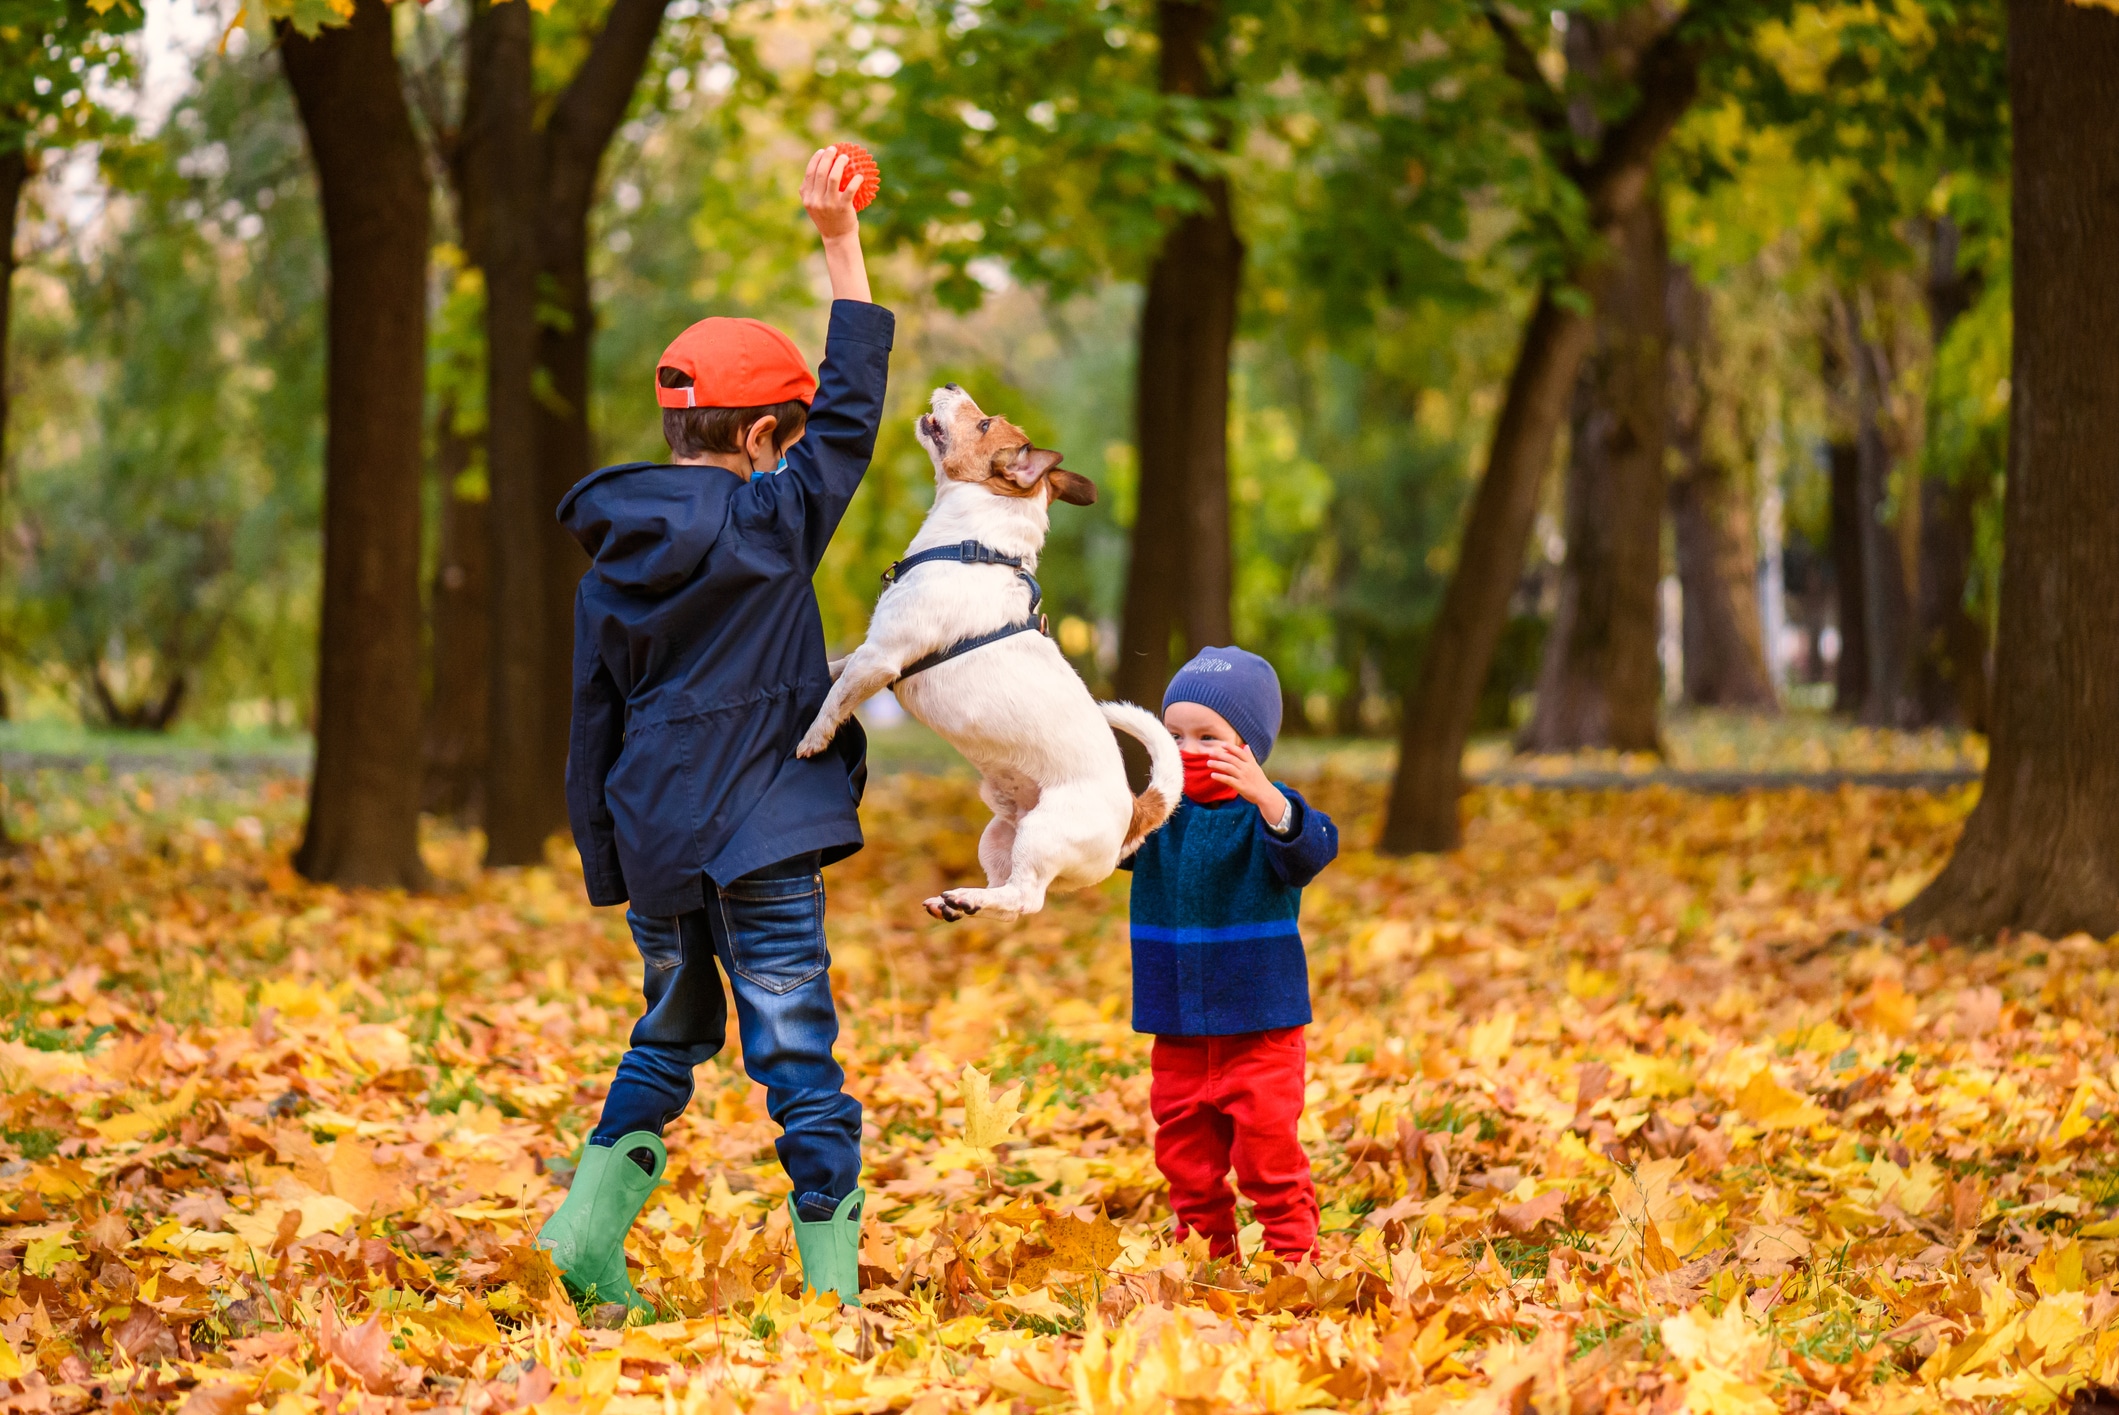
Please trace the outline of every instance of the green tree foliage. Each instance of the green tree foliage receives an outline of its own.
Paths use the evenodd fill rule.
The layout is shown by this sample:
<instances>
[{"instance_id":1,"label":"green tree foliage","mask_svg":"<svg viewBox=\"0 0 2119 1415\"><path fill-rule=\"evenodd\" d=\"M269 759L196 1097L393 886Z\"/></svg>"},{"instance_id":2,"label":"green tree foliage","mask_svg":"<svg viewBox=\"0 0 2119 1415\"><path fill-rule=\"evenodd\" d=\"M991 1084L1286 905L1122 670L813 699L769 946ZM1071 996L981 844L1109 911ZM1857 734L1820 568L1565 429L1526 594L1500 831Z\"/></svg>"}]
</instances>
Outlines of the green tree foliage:
<instances>
[{"instance_id":1,"label":"green tree foliage","mask_svg":"<svg viewBox=\"0 0 2119 1415\"><path fill-rule=\"evenodd\" d=\"M31 373L26 411L44 431L24 443L19 468L18 652L63 681L89 719L127 727L167 728L185 708L291 727L304 715L313 654L320 407L321 250L297 127L270 61L252 57L210 62L202 86L156 137L113 152L107 162L116 183L107 239L69 256L40 283L23 336Z\"/></svg>"}]
</instances>

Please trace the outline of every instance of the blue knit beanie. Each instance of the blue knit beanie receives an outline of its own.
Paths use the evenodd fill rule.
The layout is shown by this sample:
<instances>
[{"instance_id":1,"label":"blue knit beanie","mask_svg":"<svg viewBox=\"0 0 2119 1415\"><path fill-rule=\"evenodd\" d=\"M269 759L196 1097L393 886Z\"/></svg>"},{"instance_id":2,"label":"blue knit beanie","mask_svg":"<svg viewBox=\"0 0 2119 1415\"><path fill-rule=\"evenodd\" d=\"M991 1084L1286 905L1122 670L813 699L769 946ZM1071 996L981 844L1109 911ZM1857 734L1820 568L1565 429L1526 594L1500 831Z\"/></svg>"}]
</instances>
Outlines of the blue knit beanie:
<instances>
[{"instance_id":1,"label":"blue knit beanie","mask_svg":"<svg viewBox=\"0 0 2119 1415\"><path fill-rule=\"evenodd\" d=\"M1166 713L1173 703L1190 702L1207 708L1222 716L1241 737L1257 761L1263 763L1269 755L1282 721L1282 699L1276 672L1266 659L1238 647L1205 647L1176 673L1166 690L1161 709Z\"/></svg>"}]
</instances>

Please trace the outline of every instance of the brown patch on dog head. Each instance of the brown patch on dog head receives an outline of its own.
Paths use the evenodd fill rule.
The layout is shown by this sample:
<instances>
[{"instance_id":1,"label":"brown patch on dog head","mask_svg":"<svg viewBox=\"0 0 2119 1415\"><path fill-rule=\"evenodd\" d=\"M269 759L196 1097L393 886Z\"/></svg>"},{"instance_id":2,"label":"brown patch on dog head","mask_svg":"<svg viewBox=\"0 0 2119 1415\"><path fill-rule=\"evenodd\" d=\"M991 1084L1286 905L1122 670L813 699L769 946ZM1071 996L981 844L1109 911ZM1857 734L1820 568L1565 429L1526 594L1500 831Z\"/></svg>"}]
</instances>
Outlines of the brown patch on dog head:
<instances>
[{"instance_id":1,"label":"brown patch on dog head","mask_svg":"<svg viewBox=\"0 0 2119 1415\"><path fill-rule=\"evenodd\" d=\"M1094 485L1070 472L1055 472L1062 454L1034 446L1026 433L1003 417L985 414L967 394L952 388L946 412L939 409L925 421L934 429L930 440L944 475L953 480L983 485L996 495L1024 498L1044 492L1078 504L1090 504L1094 498ZM1086 487L1088 500L1077 500ZM937 394L937 403L945 402L944 394Z\"/></svg>"},{"instance_id":2,"label":"brown patch on dog head","mask_svg":"<svg viewBox=\"0 0 2119 1415\"><path fill-rule=\"evenodd\" d=\"M1047 473L1045 480L1049 493L1057 499L1074 505L1087 506L1095 504L1097 497L1096 485L1088 478L1062 468L1055 467Z\"/></svg>"}]
</instances>

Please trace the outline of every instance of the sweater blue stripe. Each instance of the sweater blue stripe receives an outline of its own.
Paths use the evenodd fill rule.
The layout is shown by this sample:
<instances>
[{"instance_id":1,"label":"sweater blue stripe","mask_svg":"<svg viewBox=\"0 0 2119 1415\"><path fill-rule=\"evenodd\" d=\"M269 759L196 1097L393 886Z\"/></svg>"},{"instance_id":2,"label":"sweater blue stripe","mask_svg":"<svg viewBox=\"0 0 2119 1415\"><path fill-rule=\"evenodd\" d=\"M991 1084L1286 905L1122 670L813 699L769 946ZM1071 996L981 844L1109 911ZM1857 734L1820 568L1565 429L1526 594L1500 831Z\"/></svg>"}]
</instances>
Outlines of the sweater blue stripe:
<instances>
[{"instance_id":1,"label":"sweater blue stripe","mask_svg":"<svg viewBox=\"0 0 2119 1415\"><path fill-rule=\"evenodd\" d=\"M1298 935L1298 921L1291 918L1218 927L1170 927L1133 923L1130 931L1135 939L1149 942L1203 944L1264 940Z\"/></svg>"}]
</instances>

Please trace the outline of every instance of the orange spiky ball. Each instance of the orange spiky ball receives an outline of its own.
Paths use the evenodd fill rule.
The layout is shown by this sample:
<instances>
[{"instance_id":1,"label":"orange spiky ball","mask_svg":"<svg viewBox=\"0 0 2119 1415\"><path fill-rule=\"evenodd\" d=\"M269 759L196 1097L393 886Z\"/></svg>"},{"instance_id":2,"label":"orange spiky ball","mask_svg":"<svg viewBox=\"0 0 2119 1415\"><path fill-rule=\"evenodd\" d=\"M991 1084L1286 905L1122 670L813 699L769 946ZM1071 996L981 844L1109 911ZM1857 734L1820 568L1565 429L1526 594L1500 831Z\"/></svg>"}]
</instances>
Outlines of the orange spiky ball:
<instances>
[{"instance_id":1,"label":"orange spiky ball","mask_svg":"<svg viewBox=\"0 0 2119 1415\"><path fill-rule=\"evenodd\" d=\"M876 160L866 149L852 142L838 142L833 145L834 155L843 154L851 158L839 190L845 191L850 186L854 187L853 206L857 212L865 209L874 200L880 189L880 172Z\"/></svg>"}]
</instances>

